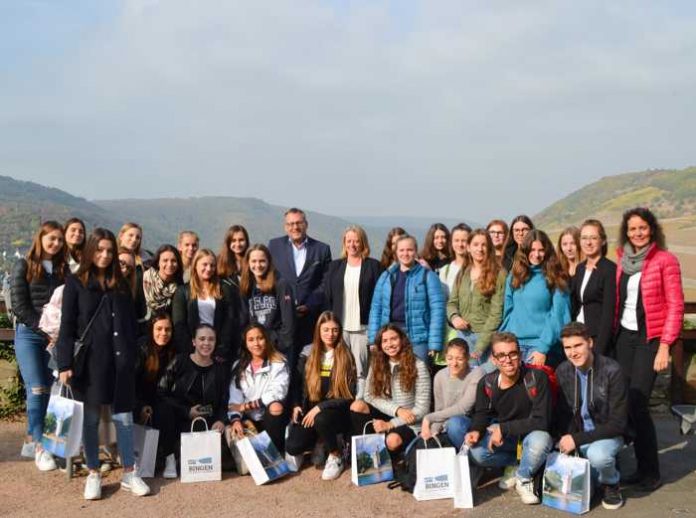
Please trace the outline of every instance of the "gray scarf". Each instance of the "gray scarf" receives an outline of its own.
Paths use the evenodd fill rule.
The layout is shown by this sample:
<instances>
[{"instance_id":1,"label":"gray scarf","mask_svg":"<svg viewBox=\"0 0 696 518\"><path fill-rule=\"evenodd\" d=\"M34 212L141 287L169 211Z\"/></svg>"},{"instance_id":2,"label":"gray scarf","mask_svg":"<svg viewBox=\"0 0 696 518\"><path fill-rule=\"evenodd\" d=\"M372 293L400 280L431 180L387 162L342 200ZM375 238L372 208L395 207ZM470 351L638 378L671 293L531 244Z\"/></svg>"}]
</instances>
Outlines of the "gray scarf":
<instances>
[{"instance_id":1,"label":"gray scarf","mask_svg":"<svg viewBox=\"0 0 696 518\"><path fill-rule=\"evenodd\" d=\"M628 241L624 246L624 252L621 261L622 270L629 276L633 275L642 271L643 264L648 252L652 247L648 245L634 252L631 244Z\"/></svg>"}]
</instances>

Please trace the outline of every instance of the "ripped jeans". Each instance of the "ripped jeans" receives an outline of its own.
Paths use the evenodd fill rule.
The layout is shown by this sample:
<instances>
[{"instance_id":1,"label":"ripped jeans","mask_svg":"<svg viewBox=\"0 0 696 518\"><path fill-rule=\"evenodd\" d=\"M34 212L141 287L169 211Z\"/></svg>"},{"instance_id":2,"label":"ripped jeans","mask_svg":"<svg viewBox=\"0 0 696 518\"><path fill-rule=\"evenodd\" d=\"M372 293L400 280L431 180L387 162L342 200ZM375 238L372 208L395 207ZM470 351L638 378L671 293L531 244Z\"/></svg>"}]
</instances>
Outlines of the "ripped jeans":
<instances>
[{"instance_id":1,"label":"ripped jeans","mask_svg":"<svg viewBox=\"0 0 696 518\"><path fill-rule=\"evenodd\" d=\"M84 404L83 437L84 451L88 468L91 470L98 470L100 466L99 459L99 425L101 414L101 405ZM112 419L115 426L118 448L122 466L128 468L134 466L133 439L133 416L132 412L112 413Z\"/></svg>"},{"instance_id":2,"label":"ripped jeans","mask_svg":"<svg viewBox=\"0 0 696 518\"><path fill-rule=\"evenodd\" d=\"M27 429L27 434L31 436L34 442L40 442L43 434L44 420L50 395L50 391L53 380L50 369L48 368L49 354L46 350L47 341L44 337L23 324L17 324L15 336L15 353L17 361L26 389L26 402L28 422Z\"/></svg>"}]
</instances>

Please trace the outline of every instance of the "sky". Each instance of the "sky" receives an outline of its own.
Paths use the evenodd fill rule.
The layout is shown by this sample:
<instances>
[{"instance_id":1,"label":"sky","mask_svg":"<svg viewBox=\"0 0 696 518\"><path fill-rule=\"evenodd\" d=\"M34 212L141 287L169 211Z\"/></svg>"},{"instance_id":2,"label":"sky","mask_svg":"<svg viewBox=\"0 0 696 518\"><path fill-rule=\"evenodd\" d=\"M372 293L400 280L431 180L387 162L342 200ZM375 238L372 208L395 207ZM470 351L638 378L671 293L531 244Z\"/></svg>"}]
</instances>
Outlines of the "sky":
<instances>
[{"instance_id":1,"label":"sky","mask_svg":"<svg viewBox=\"0 0 696 518\"><path fill-rule=\"evenodd\" d=\"M334 215L401 215L458 218L479 221L522 213L535 214L554 201L604 176L653 168L683 168L696 164L693 124L696 119L696 2L503 0L490 2L436 0L350 1L124 0L7 1L0 2L0 174L62 189L89 199L176 197L214 195L255 197L284 206L294 205Z\"/></svg>"}]
</instances>

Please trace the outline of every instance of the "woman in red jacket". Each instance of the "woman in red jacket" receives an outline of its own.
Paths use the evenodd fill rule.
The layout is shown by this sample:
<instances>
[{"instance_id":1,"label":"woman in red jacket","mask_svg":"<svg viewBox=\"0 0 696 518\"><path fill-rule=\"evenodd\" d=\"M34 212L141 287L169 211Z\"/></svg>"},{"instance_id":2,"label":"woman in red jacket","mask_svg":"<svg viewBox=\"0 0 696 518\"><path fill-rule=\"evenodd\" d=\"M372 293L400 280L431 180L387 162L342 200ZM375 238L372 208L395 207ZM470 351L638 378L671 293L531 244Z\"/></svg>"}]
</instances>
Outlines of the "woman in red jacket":
<instances>
[{"instance_id":1,"label":"woman in red jacket","mask_svg":"<svg viewBox=\"0 0 696 518\"><path fill-rule=\"evenodd\" d=\"M648 208L635 208L624 212L619 238L615 324L617 329L616 356L623 369L629 389L628 400L629 421L636 435L634 445L637 462L636 472L624 478L624 484L635 484L639 490L653 491L661 485L656 433L648 405L657 372L665 370L669 363L670 346L678 339L682 327L684 312L684 302L679 261L674 255L666 251L664 235L662 229L653 213Z\"/></svg>"}]
</instances>

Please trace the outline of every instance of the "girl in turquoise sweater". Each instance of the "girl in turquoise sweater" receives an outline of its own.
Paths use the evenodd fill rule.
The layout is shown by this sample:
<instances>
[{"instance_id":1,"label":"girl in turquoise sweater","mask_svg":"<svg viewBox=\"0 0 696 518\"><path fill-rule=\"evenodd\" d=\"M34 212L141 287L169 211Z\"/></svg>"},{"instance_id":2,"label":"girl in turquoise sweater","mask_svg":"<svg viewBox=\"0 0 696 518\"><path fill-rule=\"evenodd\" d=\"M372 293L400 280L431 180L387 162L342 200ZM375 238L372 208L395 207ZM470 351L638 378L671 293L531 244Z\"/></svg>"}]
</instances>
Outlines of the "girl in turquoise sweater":
<instances>
[{"instance_id":1,"label":"girl in turquoise sweater","mask_svg":"<svg viewBox=\"0 0 696 518\"><path fill-rule=\"evenodd\" d=\"M564 325L570 322L570 302L567 278L561 267L553 246L546 233L538 230L533 230L528 233L516 254L511 271L506 281L503 316L503 321L500 330L514 333L518 338L523 359L528 363L540 365L547 363L555 363L561 358L560 341L560 332Z\"/></svg>"}]
</instances>

